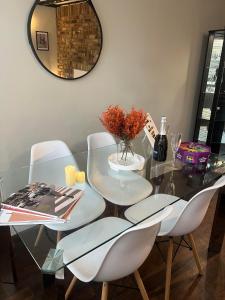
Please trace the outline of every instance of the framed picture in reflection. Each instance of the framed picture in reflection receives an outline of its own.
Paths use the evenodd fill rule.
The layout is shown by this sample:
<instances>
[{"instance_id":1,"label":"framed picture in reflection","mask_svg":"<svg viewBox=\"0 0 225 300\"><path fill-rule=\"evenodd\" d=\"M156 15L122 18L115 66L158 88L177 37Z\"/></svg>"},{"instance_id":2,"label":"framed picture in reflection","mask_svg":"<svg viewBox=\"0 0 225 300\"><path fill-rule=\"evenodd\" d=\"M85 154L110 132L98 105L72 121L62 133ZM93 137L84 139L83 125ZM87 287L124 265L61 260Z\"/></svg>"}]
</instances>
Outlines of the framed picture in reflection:
<instances>
[{"instance_id":1,"label":"framed picture in reflection","mask_svg":"<svg viewBox=\"0 0 225 300\"><path fill-rule=\"evenodd\" d=\"M49 51L49 41L48 32L42 31L36 31L36 40L37 50L44 51Z\"/></svg>"}]
</instances>

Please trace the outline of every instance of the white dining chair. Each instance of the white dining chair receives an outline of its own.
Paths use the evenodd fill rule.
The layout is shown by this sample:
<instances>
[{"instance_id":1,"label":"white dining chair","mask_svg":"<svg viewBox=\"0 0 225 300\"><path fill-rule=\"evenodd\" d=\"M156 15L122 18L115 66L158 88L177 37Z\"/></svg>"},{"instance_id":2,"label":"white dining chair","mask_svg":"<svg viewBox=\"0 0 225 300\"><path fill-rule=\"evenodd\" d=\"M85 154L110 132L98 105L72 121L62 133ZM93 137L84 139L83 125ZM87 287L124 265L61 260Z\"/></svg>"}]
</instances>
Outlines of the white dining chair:
<instances>
[{"instance_id":1,"label":"white dining chair","mask_svg":"<svg viewBox=\"0 0 225 300\"><path fill-rule=\"evenodd\" d=\"M108 282L120 279L134 273L135 278L143 299L145 300L149 299L148 295L146 291L138 270L148 256L153 246L157 234L160 228L160 222L168 216L173 208L168 206L166 209L159 213L147 223L141 224L131 227L132 223L120 218L112 217L103 218L65 237L58 243L57 248L63 250L63 258L64 264L68 264L67 266L74 276L66 292L65 298L67 300L77 279L85 282L95 281L103 283L102 288L102 294L101 299L106 300L108 295ZM77 257L89 251L89 253L71 263L70 262ZM90 251L100 243L108 240L109 241L98 247L94 251ZM113 238L116 234L117 236Z\"/></svg>"},{"instance_id":2,"label":"white dining chair","mask_svg":"<svg viewBox=\"0 0 225 300\"><path fill-rule=\"evenodd\" d=\"M41 142L32 146L30 160L29 183L36 182L43 182L51 184L55 184L61 186L66 186L65 179L64 169L66 165L74 165L77 170L79 170L78 164L67 145L62 141L55 140L51 141ZM79 189L79 188L84 189L84 193L82 197L76 205L72 212L70 221L62 224L50 224L45 226L57 232L57 242L60 238L61 232L74 229L84 225L99 217L105 211L105 203L104 199L91 188L87 182L81 185L77 184L73 187ZM40 228L37 238L35 242L35 246L37 245L44 228L43 224Z\"/></svg>"},{"instance_id":3,"label":"white dining chair","mask_svg":"<svg viewBox=\"0 0 225 300\"><path fill-rule=\"evenodd\" d=\"M201 223L206 213L212 198L218 189L225 185L225 176L222 176L215 184L199 192L188 201L186 201L174 196L162 194L151 196L143 201L145 203L139 203L133 207L127 209L125 213L126 218L133 222L138 222L141 218L145 217L148 209L150 212L156 196L159 204L162 200L161 206L165 202L169 203L176 202L171 205L173 209L172 213L162 221L158 236L162 237L166 236L169 237L169 242L167 256L166 281L165 286L165 299L168 300L170 296L170 289L171 277L173 254L174 237L187 235L190 242L197 267L200 275L203 273L202 268L196 246L192 233Z\"/></svg>"},{"instance_id":4,"label":"white dining chair","mask_svg":"<svg viewBox=\"0 0 225 300\"><path fill-rule=\"evenodd\" d=\"M89 146L93 149L95 149L112 145L115 145L116 147L116 141L112 135L110 133L106 132L99 132L95 133L88 135L87 139Z\"/></svg>"},{"instance_id":5,"label":"white dining chair","mask_svg":"<svg viewBox=\"0 0 225 300\"><path fill-rule=\"evenodd\" d=\"M115 171L111 169L108 162L108 158L110 154L117 152L117 145L114 138L110 133L104 132L99 132L90 135L87 137L88 149L87 176L88 180L90 184L102 197L106 199L110 202L117 205L126 206L132 205L144 199L150 195L152 191L152 186L149 181L148 181L140 175L134 172L130 171Z\"/></svg>"}]
</instances>

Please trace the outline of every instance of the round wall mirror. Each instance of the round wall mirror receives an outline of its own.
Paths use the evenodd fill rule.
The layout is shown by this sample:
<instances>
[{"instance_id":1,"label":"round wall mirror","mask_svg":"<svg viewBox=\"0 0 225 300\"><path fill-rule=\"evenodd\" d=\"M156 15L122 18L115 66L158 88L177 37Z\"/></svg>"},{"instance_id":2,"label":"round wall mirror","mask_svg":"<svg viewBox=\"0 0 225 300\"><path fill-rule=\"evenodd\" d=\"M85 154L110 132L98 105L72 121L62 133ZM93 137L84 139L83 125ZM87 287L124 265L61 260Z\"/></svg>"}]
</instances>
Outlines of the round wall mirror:
<instances>
[{"instance_id":1,"label":"round wall mirror","mask_svg":"<svg viewBox=\"0 0 225 300\"><path fill-rule=\"evenodd\" d=\"M72 80L82 77L89 73L95 66L99 58L102 47L102 31L100 22L95 9L91 0L36 0L31 10L28 21L28 36L30 44L35 56L44 68L52 74L60 78Z\"/></svg>"}]
</instances>

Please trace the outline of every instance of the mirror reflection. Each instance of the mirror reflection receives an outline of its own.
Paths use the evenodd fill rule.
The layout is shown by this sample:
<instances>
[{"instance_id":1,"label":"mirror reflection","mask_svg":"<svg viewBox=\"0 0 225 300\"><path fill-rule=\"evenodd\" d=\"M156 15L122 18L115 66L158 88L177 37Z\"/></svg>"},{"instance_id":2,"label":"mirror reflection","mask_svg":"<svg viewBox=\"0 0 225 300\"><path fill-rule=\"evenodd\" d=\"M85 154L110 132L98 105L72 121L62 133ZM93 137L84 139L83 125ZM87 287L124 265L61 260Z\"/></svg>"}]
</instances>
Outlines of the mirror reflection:
<instances>
[{"instance_id":1,"label":"mirror reflection","mask_svg":"<svg viewBox=\"0 0 225 300\"><path fill-rule=\"evenodd\" d=\"M28 32L30 44L36 57L42 65L51 73L58 77L66 79L74 79L82 77L91 71L97 62L102 48L102 32L100 23L98 17L91 0L76 1L74 0L37 0L31 11L28 26Z\"/></svg>"}]
</instances>

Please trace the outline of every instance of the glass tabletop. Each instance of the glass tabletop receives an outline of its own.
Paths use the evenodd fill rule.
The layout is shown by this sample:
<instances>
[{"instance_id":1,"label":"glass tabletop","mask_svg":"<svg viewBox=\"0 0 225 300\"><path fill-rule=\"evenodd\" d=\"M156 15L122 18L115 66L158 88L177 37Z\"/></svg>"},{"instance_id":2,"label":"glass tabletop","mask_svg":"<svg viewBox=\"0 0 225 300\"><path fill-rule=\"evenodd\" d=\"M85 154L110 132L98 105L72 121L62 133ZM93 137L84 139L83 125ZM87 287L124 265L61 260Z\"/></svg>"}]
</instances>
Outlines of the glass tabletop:
<instances>
[{"instance_id":1,"label":"glass tabletop","mask_svg":"<svg viewBox=\"0 0 225 300\"><path fill-rule=\"evenodd\" d=\"M84 190L84 194L73 209L70 220L61 224L52 222L47 224L13 225L12 229L21 239L42 272L47 273L55 273L78 259L115 239L118 235L146 219L153 216L169 205L181 199L188 201L195 193L212 184L225 172L225 161L212 153L207 164L192 165L170 160L172 156L169 152L167 162L157 162L152 159L151 150L145 143L137 142L134 148L135 153L144 158L144 164L140 165L138 170L114 170L109 162L110 155L117 155L117 145L113 145L82 152L73 153L72 155L54 158L50 154L30 165L14 168L0 172L1 199L3 202L12 194L32 183L42 182L54 187L67 188L67 183L65 177L65 166L74 165L77 171L84 171L86 175L85 182L75 184L72 188ZM140 203L150 196L148 209L143 212L138 211L136 216L129 218L129 208ZM68 249L65 258L63 249Z\"/></svg>"}]
</instances>

